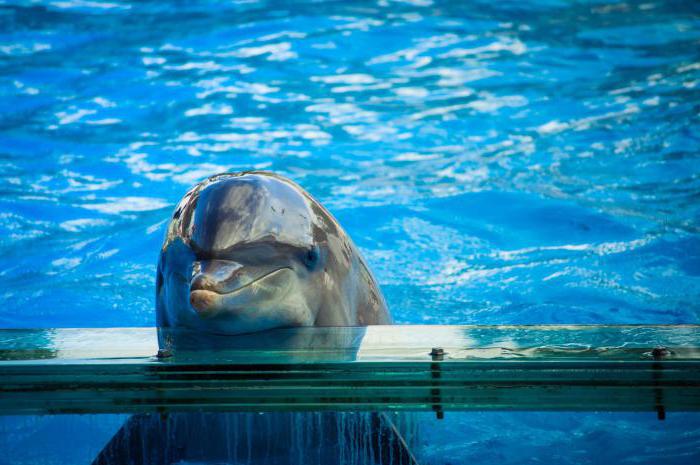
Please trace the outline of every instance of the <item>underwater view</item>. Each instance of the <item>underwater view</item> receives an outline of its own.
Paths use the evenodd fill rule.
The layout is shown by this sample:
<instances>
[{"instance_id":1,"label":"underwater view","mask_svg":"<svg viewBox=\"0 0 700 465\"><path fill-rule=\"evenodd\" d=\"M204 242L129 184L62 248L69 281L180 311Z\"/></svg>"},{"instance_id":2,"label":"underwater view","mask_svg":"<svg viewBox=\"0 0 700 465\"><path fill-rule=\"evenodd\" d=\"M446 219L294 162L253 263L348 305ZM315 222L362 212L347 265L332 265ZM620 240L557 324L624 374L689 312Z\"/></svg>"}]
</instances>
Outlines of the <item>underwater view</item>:
<instances>
[{"instance_id":1,"label":"underwater view","mask_svg":"<svg viewBox=\"0 0 700 465\"><path fill-rule=\"evenodd\" d=\"M430 0L338 2L1 0L0 17L0 328L155 326L155 278L159 252L176 205L191 186L216 173L255 170L274 171L297 182L330 211L359 248L378 282L396 324L700 324L700 3L689 1L436 1ZM684 464L700 462L700 413L670 413L664 422L651 413L569 412L473 412L447 412L442 421L432 413L417 413L420 432L414 452L421 464ZM122 415L0 416L0 464L90 463L127 417Z\"/></svg>"}]
</instances>

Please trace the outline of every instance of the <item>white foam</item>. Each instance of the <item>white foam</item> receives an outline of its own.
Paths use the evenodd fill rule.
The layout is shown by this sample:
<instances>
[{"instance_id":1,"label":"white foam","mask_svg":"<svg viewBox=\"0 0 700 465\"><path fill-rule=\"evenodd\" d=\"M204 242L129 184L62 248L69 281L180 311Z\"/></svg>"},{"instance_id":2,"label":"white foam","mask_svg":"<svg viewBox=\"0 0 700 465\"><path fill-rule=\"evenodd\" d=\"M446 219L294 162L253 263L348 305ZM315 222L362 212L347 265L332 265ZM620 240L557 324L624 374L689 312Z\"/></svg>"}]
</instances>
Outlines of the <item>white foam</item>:
<instances>
[{"instance_id":1,"label":"white foam","mask_svg":"<svg viewBox=\"0 0 700 465\"><path fill-rule=\"evenodd\" d=\"M119 214L127 212L139 212L156 210L169 205L169 203L162 199L147 197L121 197L117 198L112 197L106 198L104 203L85 204L81 205L85 209L98 211L102 213L113 214Z\"/></svg>"}]
</instances>

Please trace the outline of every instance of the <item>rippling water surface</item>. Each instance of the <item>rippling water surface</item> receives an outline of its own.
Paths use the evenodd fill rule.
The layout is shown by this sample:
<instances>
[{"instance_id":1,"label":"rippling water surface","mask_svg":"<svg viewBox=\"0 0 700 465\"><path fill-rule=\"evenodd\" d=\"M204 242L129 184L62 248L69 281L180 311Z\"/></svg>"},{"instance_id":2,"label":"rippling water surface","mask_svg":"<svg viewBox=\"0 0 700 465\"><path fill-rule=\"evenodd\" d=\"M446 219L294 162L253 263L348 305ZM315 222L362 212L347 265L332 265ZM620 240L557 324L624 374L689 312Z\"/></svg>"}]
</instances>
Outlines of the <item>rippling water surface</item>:
<instances>
[{"instance_id":1,"label":"rippling water surface","mask_svg":"<svg viewBox=\"0 0 700 465\"><path fill-rule=\"evenodd\" d=\"M166 219L187 187L213 173L263 168L284 173L305 187L335 214L368 258L398 323L700 323L700 9L696 2L616 2L608 1L458 2L406 1L294 3L49 0L0 3L0 327L55 326L121 326L154 324L154 272ZM613 462L682 463L700 451L700 421L693 415L665 430L642 416L462 415L453 424L469 438L447 446L435 439L429 459L441 463L458 453L472 461L521 464L538 456L550 463L597 463L604 451L616 452ZM642 439L663 448L631 451L616 443ZM566 439L577 443L560 457L550 448ZM516 441L521 449L502 452L505 441Z\"/></svg>"}]
</instances>

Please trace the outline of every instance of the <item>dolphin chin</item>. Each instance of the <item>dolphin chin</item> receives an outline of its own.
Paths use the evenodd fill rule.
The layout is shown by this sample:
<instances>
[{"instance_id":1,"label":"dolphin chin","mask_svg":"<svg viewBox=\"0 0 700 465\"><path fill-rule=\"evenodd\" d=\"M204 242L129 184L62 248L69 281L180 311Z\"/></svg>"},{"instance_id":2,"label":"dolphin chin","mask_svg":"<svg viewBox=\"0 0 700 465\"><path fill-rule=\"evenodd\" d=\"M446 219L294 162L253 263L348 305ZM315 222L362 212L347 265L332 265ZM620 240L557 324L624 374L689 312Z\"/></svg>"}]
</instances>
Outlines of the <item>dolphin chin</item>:
<instances>
[{"instance_id":1,"label":"dolphin chin","mask_svg":"<svg viewBox=\"0 0 700 465\"><path fill-rule=\"evenodd\" d=\"M289 286L294 271L289 267L281 267L269 272L238 288L226 293L221 293L207 289L190 289L190 304L200 318L206 319L225 314L230 316L243 315L250 306L263 302L278 299L285 294L285 291Z\"/></svg>"},{"instance_id":2,"label":"dolphin chin","mask_svg":"<svg viewBox=\"0 0 700 465\"><path fill-rule=\"evenodd\" d=\"M190 292L190 304L195 310L198 316L202 318L208 318L213 316L217 313L220 306L221 295L215 292L206 290L194 290Z\"/></svg>"}]
</instances>

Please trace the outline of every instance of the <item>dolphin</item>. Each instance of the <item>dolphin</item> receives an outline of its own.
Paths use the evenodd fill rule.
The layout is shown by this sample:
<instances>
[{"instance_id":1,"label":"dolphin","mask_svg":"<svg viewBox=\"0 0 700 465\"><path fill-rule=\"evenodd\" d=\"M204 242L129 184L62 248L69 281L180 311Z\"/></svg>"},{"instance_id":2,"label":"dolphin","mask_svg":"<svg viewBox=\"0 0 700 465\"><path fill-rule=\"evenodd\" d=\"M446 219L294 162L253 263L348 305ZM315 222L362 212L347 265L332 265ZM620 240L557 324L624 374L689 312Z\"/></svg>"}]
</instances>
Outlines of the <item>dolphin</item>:
<instances>
[{"instance_id":1,"label":"dolphin","mask_svg":"<svg viewBox=\"0 0 700 465\"><path fill-rule=\"evenodd\" d=\"M161 352L170 354L178 348L208 350L218 345L224 336L236 336L281 328L312 326L360 326L388 324L392 321L383 296L362 255L334 217L302 187L282 176L262 170L214 175L191 188L177 206L168 225L158 262L156 281L156 314ZM101 451L92 464L167 464L188 461L200 462L273 464L284 463L317 464L333 463L390 465L417 463L402 433L414 431L416 426L396 415L376 412L206 413L142 414L132 416ZM308 348L309 340L293 338L278 342L277 347ZM183 329L187 330L179 341L172 335Z\"/></svg>"},{"instance_id":2,"label":"dolphin","mask_svg":"<svg viewBox=\"0 0 700 465\"><path fill-rule=\"evenodd\" d=\"M156 284L156 311L158 328L184 328L220 334L241 334L283 327L308 326L357 326L389 324L391 319L382 293L358 249L336 220L320 203L293 181L271 172L251 171L216 175L194 186L179 203L168 226L158 265Z\"/></svg>"}]
</instances>

